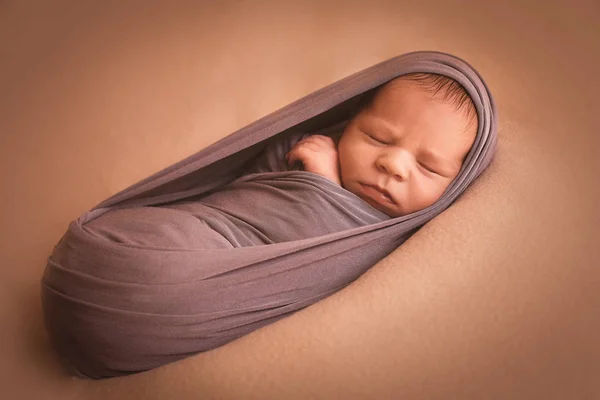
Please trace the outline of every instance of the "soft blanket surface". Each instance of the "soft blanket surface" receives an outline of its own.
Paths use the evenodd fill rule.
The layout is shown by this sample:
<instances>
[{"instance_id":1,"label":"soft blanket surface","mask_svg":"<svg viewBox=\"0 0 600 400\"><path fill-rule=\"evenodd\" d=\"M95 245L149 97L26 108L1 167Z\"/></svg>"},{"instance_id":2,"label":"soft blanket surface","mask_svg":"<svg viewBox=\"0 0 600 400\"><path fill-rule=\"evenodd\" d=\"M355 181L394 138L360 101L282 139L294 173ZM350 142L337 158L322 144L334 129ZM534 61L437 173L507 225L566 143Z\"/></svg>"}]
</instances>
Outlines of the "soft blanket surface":
<instances>
[{"instance_id":1,"label":"soft blanket surface","mask_svg":"<svg viewBox=\"0 0 600 400\"><path fill-rule=\"evenodd\" d=\"M391 59L330 85L238 131L194 155L124 190L73 221L50 257L41 285L46 326L54 344L76 374L96 378L121 375L150 369L226 343L307 306L343 288L405 241L415 230L447 208L490 163L496 144L496 113L492 97L479 75L463 60L437 52L417 52ZM305 171L262 169L260 160L278 162L282 154L269 149L274 140L335 127L347 120L360 94L409 72L429 72L449 76L463 85L474 101L480 121L476 140L457 178L435 204L426 209L400 218L389 218L328 179Z\"/></svg>"}]
</instances>

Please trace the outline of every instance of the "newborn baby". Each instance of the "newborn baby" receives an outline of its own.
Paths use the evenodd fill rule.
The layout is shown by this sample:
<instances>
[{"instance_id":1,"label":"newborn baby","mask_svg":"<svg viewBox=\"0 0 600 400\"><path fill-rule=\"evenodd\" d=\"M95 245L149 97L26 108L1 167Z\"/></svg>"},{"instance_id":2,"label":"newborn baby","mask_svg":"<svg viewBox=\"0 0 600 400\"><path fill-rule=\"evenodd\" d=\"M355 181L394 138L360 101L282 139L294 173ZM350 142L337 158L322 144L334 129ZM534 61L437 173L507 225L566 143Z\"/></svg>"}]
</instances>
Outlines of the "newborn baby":
<instances>
[{"instance_id":1,"label":"newborn baby","mask_svg":"<svg viewBox=\"0 0 600 400\"><path fill-rule=\"evenodd\" d=\"M366 77L347 79L327 90L308 97L215 145L216 155L210 149L147 180L154 188L137 191L144 183L133 185L122 199L106 209L98 208L72 223L48 261L43 280L44 321L56 348L80 375L99 378L144 371L222 345L310 305L342 289L405 242L414 232L434 217L465 189L450 194L448 202L422 215L405 216L434 204L456 177L465 187L488 166L495 147L496 112L490 95L476 73L448 55L429 53L408 56L393 62L401 71L411 67L414 60L429 60L440 70L450 64L478 89L477 106L481 108L480 122L473 102L460 84L443 76L423 73L404 75L362 95L356 112L348 113L355 99L341 104L337 102L346 89L361 91L374 79L387 72L389 64L374 68ZM481 125L481 142L469 171L459 172ZM336 108L310 119L326 104ZM336 125L325 125L330 118L346 120ZM281 133L291 120L300 124ZM244 154L230 152L243 146ZM206 167L192 169L197 161ZM307 130L307 125L325 129Z\"/></svg>"},{"instance_id":2,"label":"newborn baby","mask_svg":"<svg viewBox=\"0 0 600 400\"><path fill-rule=\"evenodd\" d=\"M325 135L311 135L298 142L286 156L290 165L300 161L305 171L313 172L329 179L361 198L374 208L392 217L402 216L426 208L434 203L458 174L476 136L478 123L475 106L464 88L454 80L440 75L418 73L399 77L382 86L364 102L359 111L346 127L339 140Z\"/></svg>"}]
</instances>

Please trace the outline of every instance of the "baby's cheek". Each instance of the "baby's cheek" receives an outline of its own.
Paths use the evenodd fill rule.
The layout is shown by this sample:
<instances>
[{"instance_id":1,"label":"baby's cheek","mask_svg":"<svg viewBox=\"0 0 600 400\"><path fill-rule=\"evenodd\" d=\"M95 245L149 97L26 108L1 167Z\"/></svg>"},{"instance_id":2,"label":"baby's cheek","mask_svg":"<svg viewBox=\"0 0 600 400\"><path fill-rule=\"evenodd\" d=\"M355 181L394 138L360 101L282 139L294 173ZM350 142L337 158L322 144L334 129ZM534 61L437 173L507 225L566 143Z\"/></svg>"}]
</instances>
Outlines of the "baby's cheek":
<instances>
[{"instance_id":1,"label":"baby's cheek","mask_svg":"<svg viewBox=\"0 0 600 400\"><path fill-rule=\"evenodd\" d=\"M344 172L347 168L348 164L349 161L347 156L347 152L344 146L340 144L337 155L340 167L340 172Z\"/></svg>"},{"instance_id":2,"label":"baby's cheek","mask_svg":"<svg viewBox=\"0 0 600 400\"><path fill-rule=\"evenodd\" d=\"M345 163L349 165L359 163L361 158L365 155L365 149L361 148L361 146L353 141L350 140L340 145L338 151L340 159L343 159Z\"/></svg>"},{"instance_id":3,"label":"baby's cheek","mask_svg":"<svg viewBox=\"0 0 600 400\"><path fill-rule=\"evenodd\" d=\"M433 185L427 188L427 191L423 194L421 204L420 210L421 209L428 207L434 204L440 198L444 191L443 185Z\"/></svg>"}]
</instances>

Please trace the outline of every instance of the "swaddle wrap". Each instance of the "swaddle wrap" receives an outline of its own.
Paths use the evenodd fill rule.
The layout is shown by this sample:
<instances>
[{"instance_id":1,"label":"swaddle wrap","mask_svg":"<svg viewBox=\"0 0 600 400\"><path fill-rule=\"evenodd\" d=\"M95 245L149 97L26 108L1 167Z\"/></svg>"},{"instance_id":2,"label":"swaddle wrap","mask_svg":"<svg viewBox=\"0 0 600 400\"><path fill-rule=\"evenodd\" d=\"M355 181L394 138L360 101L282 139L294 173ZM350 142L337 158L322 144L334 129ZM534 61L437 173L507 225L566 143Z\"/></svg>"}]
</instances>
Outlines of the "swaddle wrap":
<instances>
[{"instance_id":1,"label":"swaddle wrap","mask_svg":"<svg viewBox=\"0 0 600 400\"><path fill-rule=\"evenodd\" d=\"M102 378L144 371L200 352L212 349L293 313L345 287L408 238L414 231L448 207L491 162L497 142L495 105L486 84L472 67L454 56L436 52L418 52L400 56L363 70L317 91L257 121L184 160L116 194L71 223L49 259L42 281L42 299L45 323L52 342L74 373L84 377ZM333 126L350 118L360 95L392 79L413 72L437 73L454 79L466 88L476 107L479 122L476 139L458 175L437 202L425 209L403 217L389 218L328 179L305 171L261 172L243 175L273 139Z\"/></svg>"}]
</instances>

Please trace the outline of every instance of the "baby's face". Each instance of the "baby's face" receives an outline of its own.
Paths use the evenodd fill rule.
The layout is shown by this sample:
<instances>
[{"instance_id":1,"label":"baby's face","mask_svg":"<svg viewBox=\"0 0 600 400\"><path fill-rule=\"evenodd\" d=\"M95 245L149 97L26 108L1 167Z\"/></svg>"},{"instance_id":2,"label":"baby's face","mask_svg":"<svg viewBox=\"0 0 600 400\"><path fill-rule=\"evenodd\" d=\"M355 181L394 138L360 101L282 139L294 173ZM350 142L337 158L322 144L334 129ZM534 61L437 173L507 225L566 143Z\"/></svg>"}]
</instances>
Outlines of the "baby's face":
<instances>
[{"instance_id":1,"label":"baby's face","mask_svg":"<svg viewBox=\"0 0 600 400\"><path fill-rule=\"evenodd\" d=\"M392 217L403 216L430 206L438 199L459 172L463 161L474 141L476 134L476 123L469 127L467 118L462 111L456 111L455 106L432 96L414 83L400 78L393 81L381 89L370 106L362 110L347 126L340 140L338 147L342 185L375 208Z\"/></svg>"}]
</instances>

